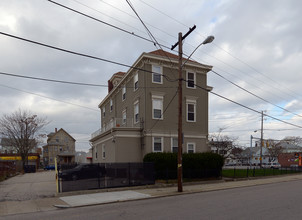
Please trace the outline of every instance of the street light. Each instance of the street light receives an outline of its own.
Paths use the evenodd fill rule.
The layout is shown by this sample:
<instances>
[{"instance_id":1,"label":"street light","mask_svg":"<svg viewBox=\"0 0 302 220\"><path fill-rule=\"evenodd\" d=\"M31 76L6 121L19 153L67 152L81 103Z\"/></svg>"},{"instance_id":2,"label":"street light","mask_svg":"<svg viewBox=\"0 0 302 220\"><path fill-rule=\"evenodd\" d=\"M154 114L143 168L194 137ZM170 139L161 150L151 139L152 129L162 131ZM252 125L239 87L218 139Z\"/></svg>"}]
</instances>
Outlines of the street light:
<instances>
[{"instance_id":1,"label":"street light","mask_svg":"<svg viewBox=\"0 0 302 220\"><path fill-rule=\"evenodd\" d=\"M181 31L179 34L178 39L178 43L175 44L171 49L173 50L176 46L178 44L179 51L179 64L178 62L179 69L178 90L178 162L177 166L178 180L178 192L182 192L183 191L182 186L182 143L183 139L182 126L182 95L182 80L183 82L182 73L182 68L194 53L201 45L205 44L210 43L214 40L214 36L210 36L205 39L201 44L197 46L184 63L182 63L182 42L186 36L187 37L195 28L195 25L188 33L184 35L184 37L183 38Z\"/></svg>"},{"instance_id":2,"label":"street light","mask_svg":"<svg viewBox=\"0 0 302 220\"><path fill-rule=\"evenodd\" d=\"M213 41L215 38L215 37L211 35L212 36L208 36L203 42L198 45L188 57L184 63L183 62L182 67L186 64L186 63L191 57L200 46L203 45L213 42Z\"/></svg>"}]
</instances>

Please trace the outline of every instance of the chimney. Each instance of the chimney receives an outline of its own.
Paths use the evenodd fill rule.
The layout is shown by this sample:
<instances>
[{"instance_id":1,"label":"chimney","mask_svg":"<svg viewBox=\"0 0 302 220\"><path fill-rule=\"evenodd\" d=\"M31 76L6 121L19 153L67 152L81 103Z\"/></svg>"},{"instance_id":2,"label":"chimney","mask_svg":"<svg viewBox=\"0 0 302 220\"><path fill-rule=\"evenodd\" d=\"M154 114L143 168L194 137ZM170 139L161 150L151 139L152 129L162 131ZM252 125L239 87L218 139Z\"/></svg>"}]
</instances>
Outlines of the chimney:
<instances>
[{"instance_id":1,"label":"chimney","mask_svg":"<svg viewBox=\"0 0 302 220\"><path fill-rule=\"evenodd\" d=\"M55 128L55 133L57 133L57 128Z\"/></svg>"}]
</instances>

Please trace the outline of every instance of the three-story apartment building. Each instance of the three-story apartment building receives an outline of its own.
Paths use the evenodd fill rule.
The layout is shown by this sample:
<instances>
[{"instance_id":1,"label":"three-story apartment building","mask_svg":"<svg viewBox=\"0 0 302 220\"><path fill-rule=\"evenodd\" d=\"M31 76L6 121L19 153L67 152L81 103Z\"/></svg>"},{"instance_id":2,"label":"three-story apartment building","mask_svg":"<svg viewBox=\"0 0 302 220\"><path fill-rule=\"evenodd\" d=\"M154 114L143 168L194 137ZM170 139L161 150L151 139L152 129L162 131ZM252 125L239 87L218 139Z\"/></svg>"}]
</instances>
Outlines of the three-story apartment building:
<instances>
[{"instance_id":1,"label":"three-story apartment building","mask_svg":"<svg viewBox=\"0 0 302 220\"><path fill-rule=\"evenodd\" d=\"M161 50L157 50L149 53L143 53L126 73L120 72L114 74L108 82L108 94L99 105L101 112L101 128L92 134L91 140L93 152L93 162L141 162L145 154L152 152L177 152L178 146L178 97L178 56ZM189 60L184 64L182 73L184 81L183 86L183 152L189 153L211 151L207 144L208 130L208 91L212 88L207 86L207 72L211 70L212 66L205 65L194 61ZM201 87L205 89L197 88Z\"/></svg>"},{"instance_id":2,"label":"three-story apartment building","mask_svg":"<svg viewBox=\"0 0 302 220\"><path fill-rule=\"evenodd\" d=\"M48 137L47 141L47 145L43 146L43 161L45 166L48 165L54 165L55 163L55 158L57 158L58 163L63 164L75 163L75 142L76 140L68 133L63 129L62 128L58 130L55 127L55 132L52 132L46 136Z\"/></svg>"}]
</instances>

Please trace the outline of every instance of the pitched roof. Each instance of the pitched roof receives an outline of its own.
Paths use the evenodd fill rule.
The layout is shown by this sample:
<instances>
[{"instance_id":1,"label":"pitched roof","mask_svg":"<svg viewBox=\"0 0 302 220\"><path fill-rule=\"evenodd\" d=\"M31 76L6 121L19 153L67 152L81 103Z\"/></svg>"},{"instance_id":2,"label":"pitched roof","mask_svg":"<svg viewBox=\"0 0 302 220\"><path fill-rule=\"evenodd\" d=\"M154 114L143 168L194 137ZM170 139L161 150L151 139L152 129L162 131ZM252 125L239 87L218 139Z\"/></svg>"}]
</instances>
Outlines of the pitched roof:
<instances>
[{"instance_id":1,"label":"pitched roof","mask_svg":"<svg viewBox=\"0 0 302 220\"><path fill-rule=\"evenodd\" d=\"M157 50L147 53L150 54L157 55L159 56L166 57L174 59L178 59L179 57L178 55L170 53L170 52L165 51L161 49ZM188 62L199 63L190 59L189 60L184 58L183 57L183 61L188 61L186 60L190 61Z\"/></svg>"}]
</instances>

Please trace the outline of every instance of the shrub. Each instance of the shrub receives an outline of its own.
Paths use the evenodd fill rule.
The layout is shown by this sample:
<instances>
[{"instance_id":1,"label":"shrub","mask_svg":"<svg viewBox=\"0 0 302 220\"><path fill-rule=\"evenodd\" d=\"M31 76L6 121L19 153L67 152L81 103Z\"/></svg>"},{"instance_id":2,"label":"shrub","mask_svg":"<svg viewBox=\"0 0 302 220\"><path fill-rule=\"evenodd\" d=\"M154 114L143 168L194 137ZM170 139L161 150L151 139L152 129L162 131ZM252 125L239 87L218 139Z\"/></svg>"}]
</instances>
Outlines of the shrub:
<instances>
[{"instance_id":1,"label":"shrub","mask_svg":"<svg viewBox=\"0 0 302 220\"><path fill-rule=\"evenodd\" d=\"M187 153L183 154L183 176L185 177L192 178L217 177L221 175L222 167L224 163L223 157L215 153L208 152L204 153L191 153L187 154ZM154 165L157 179L163 178L168 179L172 178L176 178L177 174L177 153L150 153L144 156L144 162L154 162Z\"/></svg>"}]
</instances>

